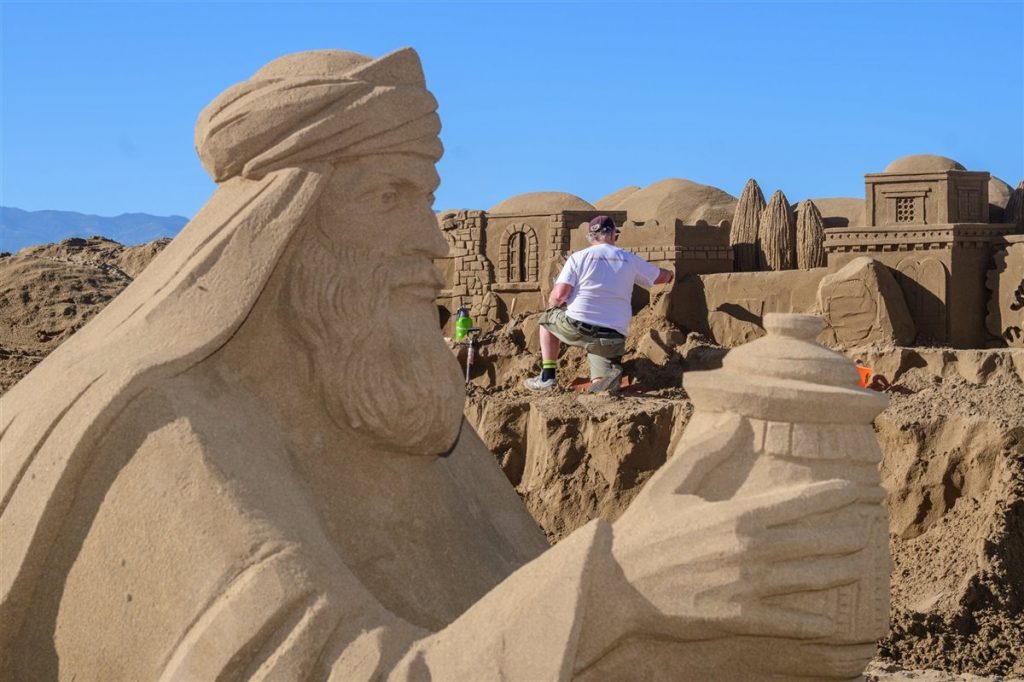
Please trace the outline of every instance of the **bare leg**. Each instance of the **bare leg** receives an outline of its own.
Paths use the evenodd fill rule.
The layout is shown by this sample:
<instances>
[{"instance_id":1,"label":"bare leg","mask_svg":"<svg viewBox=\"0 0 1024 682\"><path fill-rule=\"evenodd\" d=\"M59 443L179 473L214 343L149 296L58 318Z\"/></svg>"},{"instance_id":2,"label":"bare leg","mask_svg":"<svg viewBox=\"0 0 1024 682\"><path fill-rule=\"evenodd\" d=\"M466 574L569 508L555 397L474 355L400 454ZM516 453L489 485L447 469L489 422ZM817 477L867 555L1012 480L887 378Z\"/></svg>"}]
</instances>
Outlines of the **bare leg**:
<instances>
[{"instance_id":1,"label":"bare leg","mask_svg":"<svg viewBox=\"0 0 1024 682\"><path fill-rule=\"evenodd\" d=\"M543 361L552 361L557 360L560 350L560 340L552 334L545 326L539 326L539 339Z\"/></svg>"}]
</instances>

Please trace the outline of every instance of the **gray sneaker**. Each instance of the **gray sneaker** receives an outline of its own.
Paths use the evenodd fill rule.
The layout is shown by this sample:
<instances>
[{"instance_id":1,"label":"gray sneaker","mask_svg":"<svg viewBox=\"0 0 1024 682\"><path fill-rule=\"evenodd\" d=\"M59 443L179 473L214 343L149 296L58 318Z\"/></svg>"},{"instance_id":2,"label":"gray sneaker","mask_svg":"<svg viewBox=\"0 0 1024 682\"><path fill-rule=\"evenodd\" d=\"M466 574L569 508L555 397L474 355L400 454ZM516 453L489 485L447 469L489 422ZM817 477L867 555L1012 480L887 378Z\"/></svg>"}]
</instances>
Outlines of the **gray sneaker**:
<instances>
[{"instance_id":1,"label":"gray sneaker","mask_svg":"<svg viewBox=\"0 0 1024 682\"><path fill-rule=\"evenodd\" d=\"M612 393L618 393L620 386L620 381L622 374L622 368L617 368L607 375L593 380L589 389L589 393L597 393L605 391Z\"/></svg>"},{"instance_id":2,"label":"gray sneaker","mask_svg":"<svg viewBox=\"0 0 1024 682\"><path fill-rule=\"evenodd\" d=\"M530 377L524 380L524 385L530 390L537 391L550 389L556 385L556 380L553 378L545 380L539 375L534 377Z\"/></svg>"}]
</instances>

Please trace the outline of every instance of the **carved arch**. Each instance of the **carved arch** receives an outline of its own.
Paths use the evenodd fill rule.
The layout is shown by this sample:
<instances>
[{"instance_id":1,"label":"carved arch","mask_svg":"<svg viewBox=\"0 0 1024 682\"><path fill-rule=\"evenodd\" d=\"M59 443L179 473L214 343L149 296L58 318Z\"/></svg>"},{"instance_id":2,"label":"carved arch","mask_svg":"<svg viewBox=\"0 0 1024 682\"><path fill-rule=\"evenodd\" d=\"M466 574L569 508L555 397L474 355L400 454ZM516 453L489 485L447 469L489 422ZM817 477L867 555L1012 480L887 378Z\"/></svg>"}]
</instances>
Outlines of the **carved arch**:
<instances>
[{"instance_id":1,"label":"carved arch","mask_svg":"<svg viewBox=\"0 0 1024 682\"><path fill-rule=\"evenodd\" d=\"M499 247L499 275L502 282L513 283L532 283L538 281L539 261L538 237L532 227L527 224L510 224L503 233Z\"/></svg>"}]
</instances>

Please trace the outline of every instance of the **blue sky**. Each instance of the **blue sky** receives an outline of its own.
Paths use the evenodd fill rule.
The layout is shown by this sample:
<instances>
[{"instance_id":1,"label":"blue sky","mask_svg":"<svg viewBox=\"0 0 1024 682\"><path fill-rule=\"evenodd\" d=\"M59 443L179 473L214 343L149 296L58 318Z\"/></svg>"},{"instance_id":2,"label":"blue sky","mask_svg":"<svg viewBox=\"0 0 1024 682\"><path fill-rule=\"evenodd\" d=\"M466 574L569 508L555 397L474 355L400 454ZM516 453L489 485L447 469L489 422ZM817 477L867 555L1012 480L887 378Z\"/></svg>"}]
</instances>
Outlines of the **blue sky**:
<instances>
[{"instance_id":1,"label":"blue sky","mask_svg":"<svg viewBox=\"0 0 1024 682\"><path fill-rule=\"evenodd\" d=\"M484 208L521 191L566 190L592 201L627 184L643 185L668 177L684 177L738 193L748 177L756 177L766 193L781 187L790 198L863 195L862 173L881 171L890 160L911 153L937 153L955 158L972 170L988 170L1015 186L1024 172L1024 2L708 3L371 3L2 3L2 176L0 203L29 210L60 209L107 215L133 211L191 216L214 190L193 151L193 128L198 112L223 89L248 77L265 62L291 51L331 47L378 55L408 44L420 51L430 88L439 99L446 153L436 208Z\"/></svg>"}]
</instances>

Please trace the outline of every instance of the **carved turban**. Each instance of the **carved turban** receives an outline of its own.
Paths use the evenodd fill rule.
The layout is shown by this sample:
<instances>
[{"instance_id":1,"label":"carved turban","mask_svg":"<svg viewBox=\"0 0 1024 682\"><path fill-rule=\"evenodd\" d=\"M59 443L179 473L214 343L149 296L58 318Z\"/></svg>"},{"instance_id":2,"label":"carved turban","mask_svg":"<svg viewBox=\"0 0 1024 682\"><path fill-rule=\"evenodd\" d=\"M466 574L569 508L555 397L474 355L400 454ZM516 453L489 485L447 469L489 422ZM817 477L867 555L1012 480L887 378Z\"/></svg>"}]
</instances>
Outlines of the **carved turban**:
<instances>
[{"instance_id":1,"label":"carved turban","mask_svg":"<svg viewBox=\"0 0 1024 682\"><path fill-rule=\"evenodd\" d=\"M123 293L0 399L0 609L0 659L13 643L27 614L27 607L76 498L80 477L104 455L100 440L116 416L143 391L194 366L229 341L254 305L288 243L320 196L334 164L343 159L373 154L408 153L436 160L441 153L436 102L426 89L417 53L405 48L376 60L344 51L305 52L280 58L216 98L200 115L196 132L197 150L205 167L221 186L188 225Z\"/></svg>"},{"instance_id":2,"label":"carved turban","mask_svg":"<svg viewBox=\"0 0 1024 682\"><path fill-rule=\"evenodd\" d=\"M238 175L255 179L277 169L371 154L405 152L440 159L441 149L437 136L440 129L436 101L426 88L416 52L405 48L376 61L343 51L318 51L286 56L268 64L250 79L223 92L200 115L196 130L196 147L205 168L218 183Z\"/></svg>"}]
</instances>

